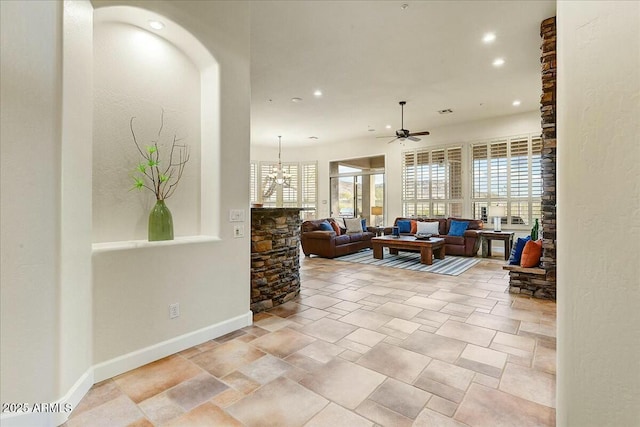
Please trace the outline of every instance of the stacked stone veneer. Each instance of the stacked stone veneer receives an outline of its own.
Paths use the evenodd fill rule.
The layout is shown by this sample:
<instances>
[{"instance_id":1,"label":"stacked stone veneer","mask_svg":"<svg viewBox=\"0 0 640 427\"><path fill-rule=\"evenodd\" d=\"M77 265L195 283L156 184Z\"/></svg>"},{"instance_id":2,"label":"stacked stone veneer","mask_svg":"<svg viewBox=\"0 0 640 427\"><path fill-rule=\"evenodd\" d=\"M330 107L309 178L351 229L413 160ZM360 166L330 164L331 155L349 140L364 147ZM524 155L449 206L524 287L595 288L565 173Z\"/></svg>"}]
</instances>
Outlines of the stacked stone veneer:
<instances>
[{"instance_id":1,"label":"stacked stone veneer","mask_svg":"<svg viewBox=\"0 0 640 427\"><path fill-rule=\"evenodd\" d=\"M255 313L266 310L295 298L299 294L300 288L299 261L299 245L301 221L299 208L253 208L251 212L251 310Z\"/></svg>"},{"instance_id":2,"label":"stacked stone veneer","mask_svg":"<svg viewBox=\"0 0 640 427\"><path fill-rule=\"evenodd\" d=\"M510 292L525 293L539 298L556 299L556 71L557 67L556 58L556 17L545 19L541 24L541 36L542 40L541 51L542 93L541 97L542 151L542 173L543 185L541 230L543 242L543 252L540 266L544 274L535 274L510 271Z\"/></svg>"}]
</instances>

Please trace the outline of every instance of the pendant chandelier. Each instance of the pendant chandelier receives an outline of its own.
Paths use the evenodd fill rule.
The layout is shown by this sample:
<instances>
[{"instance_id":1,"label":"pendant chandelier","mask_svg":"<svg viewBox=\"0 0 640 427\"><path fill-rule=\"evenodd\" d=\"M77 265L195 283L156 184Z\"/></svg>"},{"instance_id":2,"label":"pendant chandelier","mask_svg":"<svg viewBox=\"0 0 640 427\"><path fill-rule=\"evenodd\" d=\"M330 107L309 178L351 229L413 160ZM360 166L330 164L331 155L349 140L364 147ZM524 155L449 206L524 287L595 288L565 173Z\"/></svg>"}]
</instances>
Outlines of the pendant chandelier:
<instances>
[{"instance_id":1,"label":"pendant chandelier","mask_svg":"<svg viewBox=\"0 0 640 427\"><path fill-rule=\"evenodd\" d=\"M288 188L290 187L292 175L285 172L282 166L281 157L281 136L278 136L279 140L278 145L278 161L277 168L274 168L271 173L266 176L265 186L264 197L269 198L275 191L277 185Z\"/></svg>"}]
</instances>

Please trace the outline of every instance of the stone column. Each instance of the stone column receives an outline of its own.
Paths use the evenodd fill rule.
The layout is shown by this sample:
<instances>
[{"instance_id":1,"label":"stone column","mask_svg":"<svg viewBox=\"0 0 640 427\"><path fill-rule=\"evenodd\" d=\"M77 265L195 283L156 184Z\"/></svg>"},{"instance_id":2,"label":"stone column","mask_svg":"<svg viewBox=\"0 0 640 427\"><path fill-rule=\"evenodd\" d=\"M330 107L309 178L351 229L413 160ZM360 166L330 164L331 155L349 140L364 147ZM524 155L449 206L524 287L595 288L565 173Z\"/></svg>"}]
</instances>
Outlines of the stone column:
<instances>
[{"instance_id":1,"label":"stone column","mask_svg":"<svg viewBox=\"0 0 640 427\"><path fill-rule=\"evenodd\" d=\"M255 313L260 312L281 304L294 298L299 294L300 288L299 261L299 241L301 221L299 208L252 208L251 213L251 310Z\"/></svg>"},{"instance_id":2,"label":"stone column","mask_svg":"<svg viewBox=\"0 0 640 427\"><path fill-rule=\"evenodd\" d=\"M532 295L538 298L551 299L556 299L556 68L556 17L551 17L541 22L541 71L542 89L541 102L542 150L541 162L543 191L542 196L542 204L541 235L543 242L543 250L540 267L546 272L542 275L525 272L510 271L510 292Z\"/></svg>"}]
</instances>

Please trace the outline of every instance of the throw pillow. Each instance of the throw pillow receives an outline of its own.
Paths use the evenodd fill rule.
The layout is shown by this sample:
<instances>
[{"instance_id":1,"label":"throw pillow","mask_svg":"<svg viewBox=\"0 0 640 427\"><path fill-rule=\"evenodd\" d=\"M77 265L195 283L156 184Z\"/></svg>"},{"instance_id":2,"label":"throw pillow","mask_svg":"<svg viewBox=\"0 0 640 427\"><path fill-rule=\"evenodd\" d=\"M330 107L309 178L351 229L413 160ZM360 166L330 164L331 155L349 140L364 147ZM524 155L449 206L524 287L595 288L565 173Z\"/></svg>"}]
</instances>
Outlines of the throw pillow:
<instances>
[{"instance_id":1,"label":"throw pillow","mask_svg":"<svg viewBox=\"0 0 640 427\"><path fill-rule=\"evenodd\" d=\"M417 232L417 221L415 220L410 220L411 225L411 229L410 233L412 234L416 234Z\"/></svg>"},{"instance_id":2,"label":"throw pillow","mask_svg":"<svg viewBox=\"0 0 640 427\"><path fill-rule=\"evenodd\" d=\"M423 221L418 221L417 224L417 233L422 234L426 234L439 235L439 222L435 222L431 221L427 222Z\"/></svg>"},{"instance_id":3,"label":"throw pillow","mask_svg":"<svg viewBox=\"0 0 640 427\"><path fill-rule=\"evenodd\" d=\"M363 231L367 231L366 220L366 218L362 218L361 221L362 229Z\"/></svg>"},{"instance_id":4,"label":"throw pillow","mask_svg":"<svg viewBox=\"0 0 640 427\"><path fill-rule=\"evenodd\" d=\"M346 218L345 221L346 226L347 234L352 233L361 233L363 232L361 219L357 218Z\"/></svg>"},{"instance_id":5,"label":"throw pillow","mask_svg":"<svg viewBox=\"0 0 640 427\"><path fill-rule=\"evenodd\" d=\"M334 231L333 227L331 225L328 221L325 220L318 225L319 229L323 231Z\"/></svg>"},{"instance_id":6,"label":"throw pillow","mask_svg":"<svg viewBox=\"0 0 640 427\"><path fill-rule=\"evenodd\" d=\"M520 266L527 268L536 267L539 265L542 252L542 241L540 240L534 241L530 240L526 242L523 250L521 258Z\"/></svg>"},{"instance_id":7,"label":"throw pillow","mask_svg":"<svg viewBox=\"0 0 640 427\"><path fill-rule=\"evenodd\" d=\"M333 230L336 234L338 236L342 234L341 231L340 226L334 221L329 221L330 225L332 226Z\"/></svg>"},{"instance_id":8,"label":"throw pillow","mask_svg":"<svg viewBox=\"0 0 640 427\"><path fill-rule=\"evenodd\" d=\"M512 250L511 255L508 261L509 265L520 265L523 250L526 244L530 240L530 236L523 238L518 238Z\"/></svg>"},{"instance_id":9,"label":"throw pillow","mask_svg":"<svg viewBox=\"0 0 640 427\"><path fill-rule=\"evenodd\" d=\"M345 229L346 227L346 225L344 221L344 218L340 217L335 217L333 218L332 218L334 222L338 224L339 227Z\"/></svg>"},{"instance_id":10,"label":"throw pillow","mask_svg":"<svg viewBox=\"0 0 640 427\"><path fill-rule=\"evenodd\" d=\"M448 234L451 236L463 236L467 228L469 223L466 221L458 221L452 220L451 222L450 229Z\"/></svg>"},{"instance_id":11,"label":"throw pillow","mask_svg":"<svg viewBox=\"0 0 640 427\"><path fill-rule=\"evenodd\" d=\"M398 220L396 224L397 225L399 229L399 233L410 233L411 231L411 221L409 220Z\"/></svg>"}]
</instances>

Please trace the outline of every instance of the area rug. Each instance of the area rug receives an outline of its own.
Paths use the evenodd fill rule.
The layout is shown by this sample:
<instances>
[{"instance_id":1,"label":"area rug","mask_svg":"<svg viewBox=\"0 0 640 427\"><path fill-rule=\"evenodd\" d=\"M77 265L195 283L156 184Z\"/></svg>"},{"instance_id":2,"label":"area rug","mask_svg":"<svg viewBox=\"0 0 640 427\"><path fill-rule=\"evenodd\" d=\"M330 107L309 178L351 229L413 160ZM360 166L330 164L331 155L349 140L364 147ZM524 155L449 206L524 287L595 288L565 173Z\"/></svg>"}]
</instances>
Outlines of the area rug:
<instances>
[{"instance_id":1,"label":"area rug","mask_svg":"<svg viewBox=\"0 0 640 427\"><path fill-rule=\"evenodd\" d=\"M389 254L388 248L384 248L384 255L382 260L373 258L373 251L369 249L335 258L337 260L364 264L389 267L406 269L416 271L423 271L438 274L458 276L481 261L479 258L471 257L464 257L447 255L444 260L434 259L432 265L425 265L420 262L420 253L416 252L406 252L400 251L397 255Z\"/></svg>"}]
</instances>

